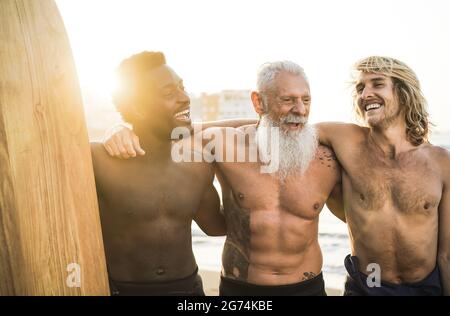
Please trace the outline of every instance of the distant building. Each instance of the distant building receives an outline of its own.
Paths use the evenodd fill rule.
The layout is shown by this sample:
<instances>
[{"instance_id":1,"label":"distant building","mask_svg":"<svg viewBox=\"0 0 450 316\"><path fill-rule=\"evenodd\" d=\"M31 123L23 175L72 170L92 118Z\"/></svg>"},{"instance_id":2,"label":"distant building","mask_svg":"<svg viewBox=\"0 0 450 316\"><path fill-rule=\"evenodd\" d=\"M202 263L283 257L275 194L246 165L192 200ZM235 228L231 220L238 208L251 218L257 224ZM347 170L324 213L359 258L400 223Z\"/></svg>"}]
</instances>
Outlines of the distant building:
<instances>
[{"instance_id":1,"label":"distant building","mask_svg":"<svg viewBox=\"0 0 450 316\"><path fill-rule=\"evenodd\" d=\"M193 94L191 94L190 96L189 94L190 100L190 107L191 113L190 111L190 116L193 122L203 121L203 112L204 112L202 99Z\"/></svg>"},{"instance_id":2,"label":"distant building","mask_svg":"<svg viewBox=\"0 0 450 316\"><path fill-rule=\"evenodd\" d=\"M219 94L210 94L202 93L201 98L203 108L202 119L204 121L214 121L219 119Z\"/></svg>"},{"instance_id":3,"label":"distant building","mask_svg":"<svg viewBox=\"0 0 450 316\"><path fill-rule=\"evenodd\" d=\"M200 97L195 95L190 95L191 103L190 102L191 113L191 117L192 121L196 122L203 121L213 121L218 120L219 112L218 114L218 109L219 103L218 105L219 95L217 94L213 94L201 93Z\"/></svg>"},{"instance_id":4,"label":"distant building","mask_svg":"<svg viewBox=\"0 0 450 316\"><path fill-rule=\"evenodd\" d=\"M249 118L256 118L257 116L255 112L250 98L251 94L251 90L225 90L218 94L219 98L218 102L219 112L218 118L221 119Z\"/></svg>"},{"instance_id":5,"label":"distant building","mask_svg":"<svg viewBox=\"0 0 450 316\"><path fill-rule=\"evenodd\" d=\"M218 93L211 94L203 93L198 97L191 95L191 117L193 121L211 121L241 118L257 118L257 117L250 99L251 91L249 90L225 90Z\"/></svg>"}]
</instances>

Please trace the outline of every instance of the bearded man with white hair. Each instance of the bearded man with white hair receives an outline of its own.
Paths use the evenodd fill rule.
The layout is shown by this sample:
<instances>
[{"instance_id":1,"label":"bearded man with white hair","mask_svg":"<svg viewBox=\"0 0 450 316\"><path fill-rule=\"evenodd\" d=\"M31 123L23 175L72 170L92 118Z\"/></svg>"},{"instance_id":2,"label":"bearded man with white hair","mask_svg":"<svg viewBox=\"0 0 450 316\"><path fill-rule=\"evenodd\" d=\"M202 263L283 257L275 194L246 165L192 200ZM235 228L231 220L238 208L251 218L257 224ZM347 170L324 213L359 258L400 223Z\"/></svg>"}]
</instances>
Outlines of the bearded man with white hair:
<instances>
[{"instance_id":1,"label":"bearded man with white hair","mask_svg":"<svg viewBox=\"0 0 450 316\"><path fill-rule=\"evenodd\" d=\"M248 135L245 143L230 144L235 147L244 146L248 149L258 147L258 162L223 162L217 161L216 174L222 186L222 195L227 226L227 236L222 257L223 267L219 295L229 296L236 295L304 295L315 296L326 295L322 273L322 255L318 240L318 227L319 215L325 203L343 220L340 202L340 167L331 150L318 144L315 128L307 123L312 101L308 81L302 68L293 62L280 61L263 65L258 74L257 91L252 92L251 100L261 120L254 126L221 129L238 136ZM268 173L261 172L261 166L268 163L273 166ZM234 148L237 153L240 148Z\"/></svg>"},{"instance_id":2,"label":"bearded man with white hair","mask_svg":"<svg viewBox=\"0 0 450 316\"><path fill-rule=\"evenodd\" d=\"M220 288L220 296L238 296L253 295L257 296L298 295L319 296L326 295L322 272L322 255L318 240L318 228L319 214L326 203L336 216L345 222L341 202L341 169L330 148L319 146L315 128L308 123L311 101L309 84L303 69L293 62L279 61L263 65L258 73L257 88L251 95L253 105L260 118L258 123L237 128L227 127L208 128L203 133L222 138L214 153L216 173L222 188L222 197L227 227L227 236L222 257L223 264ZM119 139L137 137L125 128L108 139L105 146ZM235 158L240 153L248 153L245 159ZM256 160L252 158L256 148Z\"/></svg>"}]
</instances>

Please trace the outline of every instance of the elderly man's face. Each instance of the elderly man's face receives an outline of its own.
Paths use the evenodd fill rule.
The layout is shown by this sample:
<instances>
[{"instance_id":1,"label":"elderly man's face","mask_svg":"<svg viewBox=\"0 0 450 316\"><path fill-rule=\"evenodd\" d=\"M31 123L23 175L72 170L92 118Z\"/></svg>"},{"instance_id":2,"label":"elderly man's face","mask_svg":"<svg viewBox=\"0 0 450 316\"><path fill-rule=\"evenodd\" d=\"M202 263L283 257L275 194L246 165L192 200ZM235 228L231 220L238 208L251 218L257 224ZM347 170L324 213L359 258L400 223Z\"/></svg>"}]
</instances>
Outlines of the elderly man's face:
<instances>
[{"instance_id":1,"label":"elderly man's face","mask_svg":"<svg viewBox=\"0 0 450 316\"><path fill-rule=\"evenodd\" d=\"M282 131L291 133L302 129L307 122L310 110L311 98L309 86L304 77L300 75L296 75L286 72L281 72L277 77L274 83L274 88L271 93L268 93L267 98L268 114L271 120L279 124Z\"/></svg>"}]
</instances>

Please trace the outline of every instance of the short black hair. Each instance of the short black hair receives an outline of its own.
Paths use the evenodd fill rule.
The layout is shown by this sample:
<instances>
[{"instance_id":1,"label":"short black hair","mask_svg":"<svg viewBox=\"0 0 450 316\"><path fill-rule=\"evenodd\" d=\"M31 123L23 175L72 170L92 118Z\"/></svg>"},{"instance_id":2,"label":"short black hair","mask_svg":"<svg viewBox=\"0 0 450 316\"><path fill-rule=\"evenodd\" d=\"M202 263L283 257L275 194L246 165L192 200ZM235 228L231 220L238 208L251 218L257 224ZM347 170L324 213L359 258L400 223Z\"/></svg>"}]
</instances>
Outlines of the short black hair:
<instances>
[{"instance_id":1,"label":"short black hair","mask_svg":"<svg viewBox=\"0 0 450 316\"><path fill-rule=\"evenodd\" d=\"M139 97L145 88L143 84L144 75L150 70L166 64L166 60L164 54L161 52L151 52L146 51L136 54L122 61L117 70L118 88L113 92L112 99L117 110L121 115L124 121L132 124L137 120L136 107L139 104Z\"/></svg>"}]
</instances>

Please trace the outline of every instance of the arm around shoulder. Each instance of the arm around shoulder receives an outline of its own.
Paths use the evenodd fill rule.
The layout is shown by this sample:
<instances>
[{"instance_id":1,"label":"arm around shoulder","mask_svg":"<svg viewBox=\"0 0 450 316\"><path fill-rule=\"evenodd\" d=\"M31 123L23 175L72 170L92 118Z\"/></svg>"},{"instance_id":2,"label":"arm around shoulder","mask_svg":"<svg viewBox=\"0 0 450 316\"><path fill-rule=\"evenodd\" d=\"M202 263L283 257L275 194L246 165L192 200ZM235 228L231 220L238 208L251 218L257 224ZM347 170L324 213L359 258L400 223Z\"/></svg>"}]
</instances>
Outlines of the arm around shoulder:
<instances>
[{"instance_id":1,"label":"arm around shoulder","mask_svg":"<svg viewBox=\"0 0 450 316\"><path fill-rule=\"evenodd\" d=\"M231 119L229 120L211 121L200 123L194 123L194 126L201 126L202 130L203 130L214 127L226 127L237 128L243 126L252 124L256 124L258 120L256 119Z\"/></svg>"},{"instance_id":2,"label":"arm around shoulder","mask_svg":"<svg viewBox=\"0 0 450 316\"><path fill-rule=\"evenodd\" d=\"M355 124L344 123L338 122L321 122L323 123L318 123L314 126L316 127L320 143L324 145L332 147L340 140L344 139L344 138L361 131L362 127Z\"/></svg>"}]
</instances>

